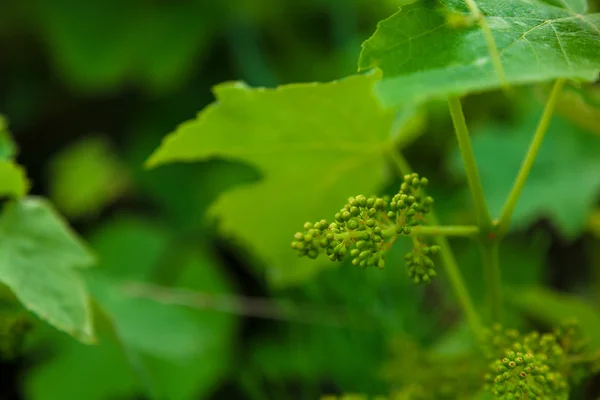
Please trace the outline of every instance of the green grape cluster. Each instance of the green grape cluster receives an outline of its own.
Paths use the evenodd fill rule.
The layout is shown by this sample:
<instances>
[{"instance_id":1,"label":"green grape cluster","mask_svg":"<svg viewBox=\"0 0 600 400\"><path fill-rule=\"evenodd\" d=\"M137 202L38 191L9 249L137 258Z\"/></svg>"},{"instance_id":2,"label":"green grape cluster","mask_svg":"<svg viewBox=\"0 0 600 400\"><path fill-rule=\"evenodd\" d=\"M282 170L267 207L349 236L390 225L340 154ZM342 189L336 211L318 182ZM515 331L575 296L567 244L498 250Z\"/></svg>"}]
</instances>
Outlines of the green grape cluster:
<instances>
[{"instance_id":1,"label":"green grape cluster","mask_svg":"<svg viewBox=\"0 0 600 400\"><path fill-rule=\"evenodd\" d=\"M426 217L434 201L431 197L424 195L421 189L428 184L428 180L414 173L405 176L398 193L391 198L385 197L359 195L348 199L348 203L335 214L332 224L325 220L321 220L315 223L308 222L304 224L304 231L296 233L291 246L299 255L314 259L324 252L331 261L342 261L349 257L353 265L364 267L377 267L381 269L385 267L385 254L399 235L411 235L413 228L426 222ZM430 256L439 252L439 246L427 246L415 236L413 251L405 256L409 275L416 283L429 283L436 274L434 263Z\"/></svg>"},{"instance_id":2,"label":"green grape cluster","mask_svg":"<svg viewBox=\"0 0 600 400\"><path fill-rule=\"evenodd\" d=\"M542 352L542 357L537 357L531 352L522 353L524 352L510 350L506 353L504 359L495 361L492 393L501 399L511 400L514 399L568 399L569 385L565 377L559 372L553 369L543 360L547 358ZM487 376L489 381L491 376Z\"/></svg>"},{"instance_id":3,"label":"green grape cluster","mask_svg":"<svg viewBox=\"0 0 600 400\"><path fill-rule=\"evenodd\" d=\"M490 364L493 372L486 374L487 388L499 399L567 399L572 384L576 384L594 372L598 364L598 356L590 356L589 342L576 322L568 321L550 333L532 332L524 336L514 329L505 330L497 324L485 333L483 346L484 354L488 359L496 359Z\"/></svg>"},{"instance_id":4,"label":"green grape cluster","mask_svg":"<svg viewBox=\"0 0 600 400\"><path fill-rule=\"evenodd\" d=\"M428 256L431 254L436 254L440 251L440 246L429 246L422 244L417 240L413 248L412 252L408 253L404 256L408 269L408 273L415 283L430 283L432 278L437 276L434 261Z\"/></svg>"}]
</instances>

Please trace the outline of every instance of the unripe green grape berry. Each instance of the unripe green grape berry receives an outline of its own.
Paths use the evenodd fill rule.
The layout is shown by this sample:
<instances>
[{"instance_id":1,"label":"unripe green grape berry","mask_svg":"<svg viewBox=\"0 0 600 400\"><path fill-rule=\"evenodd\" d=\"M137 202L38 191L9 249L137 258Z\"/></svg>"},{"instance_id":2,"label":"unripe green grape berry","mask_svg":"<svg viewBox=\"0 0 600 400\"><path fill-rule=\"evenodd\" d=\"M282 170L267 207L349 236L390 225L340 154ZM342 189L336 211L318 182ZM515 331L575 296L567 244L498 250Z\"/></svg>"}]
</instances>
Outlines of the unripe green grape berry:
<instances>
[{"instance_id":1,"label":"unripe green grape berry","mask_svg":"<svg viewBox=\"0 0 600 400\"><path fill-rule=\"evenodd\" d=\"M348 230L349 229L354 230L358 228L359 224L358 223L355 219L350 219L347 223Z\"/></svg>"}]
</instances>

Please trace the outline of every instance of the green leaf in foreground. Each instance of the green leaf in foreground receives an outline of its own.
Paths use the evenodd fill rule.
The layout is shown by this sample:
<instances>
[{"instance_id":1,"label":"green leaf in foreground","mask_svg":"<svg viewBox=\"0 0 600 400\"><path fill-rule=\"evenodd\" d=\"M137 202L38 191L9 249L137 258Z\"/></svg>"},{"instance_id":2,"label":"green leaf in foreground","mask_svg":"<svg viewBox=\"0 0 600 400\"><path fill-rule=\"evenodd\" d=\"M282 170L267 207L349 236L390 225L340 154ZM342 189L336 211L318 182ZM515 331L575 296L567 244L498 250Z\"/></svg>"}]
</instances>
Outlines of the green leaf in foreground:
<instances>
[{"instance_id":1,"label":"green leaf in foreground","mask_svg":"<svg viewBox=\"0 0 600 400\"><path fill-rule=\"evenodd\" d=\"M334 214L350 195L362 193L373 194L381 181L385 149L395 115L381 109L373 93L372 84L379 78L378 74L354 76L330 83L293 84L273 89L252 89L240 83L226 83L215 87L216 101L199 114L197 119L184 123L173 133L168 136L147 162L150 167L177 161L196 161L219 157L244 161L256 168L265 178L258 183L238 187L224 194L217 202L212 211L220 217L223 231L238 236L266 262L271 280L282 285L306 278L324 265L298 258L289 248L290 237L308 220L318 220Z\"/></svg>"},{"instance_id":2,"label":"green leaf in foreground","mask_svg":"<svg viewBox=\"0 0 600 400\"><path fill-rule=\"evenodd\" d=\"M11 289L24 306L57 328L70 334L84 342L90 342L94 339L87 291L79 272L76 268L89 266L94 260L87 250L67 225L48 203L39 198L26 198L20 201L8 203L0 215L0 281Z\"/></svg>"},{"instance_id":3,"label":"green leaf in foreground","mask_svg":"<svg viewBox=\"0 0 600 400\"><path fill-rule=\"evenodd\" d=\"M384 103L389 106L425 101L431 98L437 98L499 88L501 83L492 65L490 54L480 27L473 22L460 26L453 24L446 14L469 16L464 0L421 1L402 9L387 19L380 22L374 35L364 43L359 62L359 70L378 67L383 71L384 79L376 86L378 94ZM569 9L560 8L539 0L478 0L477 4L485 17L494 37L506 77L509 84L522 84L546 81L561 77L591 81L596 80L600 71L600 14L577 14ZM573 7L579 11L583 7Z\"/></svg>"}]
</instances>

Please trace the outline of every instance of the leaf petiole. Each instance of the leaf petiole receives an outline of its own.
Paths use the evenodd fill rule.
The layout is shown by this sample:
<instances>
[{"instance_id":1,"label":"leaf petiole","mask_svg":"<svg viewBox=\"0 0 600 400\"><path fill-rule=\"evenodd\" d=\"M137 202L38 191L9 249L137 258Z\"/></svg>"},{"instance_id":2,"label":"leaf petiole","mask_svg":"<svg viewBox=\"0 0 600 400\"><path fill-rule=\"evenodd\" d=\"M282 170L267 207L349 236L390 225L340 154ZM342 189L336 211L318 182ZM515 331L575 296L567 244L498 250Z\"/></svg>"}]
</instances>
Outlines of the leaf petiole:
<instances>
[{"instance_id":1,"label":"leaf petiole","mask_svg":"<svg viewBox=\"0 0 600 400\"><path fill-rule=\"evenodd\" d=\"M505 235L509 228L512 215L530 172L532 168L547 131L560 93L565 83L565 79L559 79L555 82L545 107L545 108L527 152L510 193L504 206L500 217L497 224L497 233L501 236Z\"/></svg>"},{"instance_id":2,"label":"leaf petiole","mask_svg":"<svg viewBox=\"0 0 600 400\"><path fill-rule=\"evenodd\" d=\"M468 130L460 101L457 97L449 97L448 102L461 154L465 168L469 186L474 203L478 224L483 232L491 230L492 226L492 222L485 199L470 139Z\"/></svg>"}]
</instances>

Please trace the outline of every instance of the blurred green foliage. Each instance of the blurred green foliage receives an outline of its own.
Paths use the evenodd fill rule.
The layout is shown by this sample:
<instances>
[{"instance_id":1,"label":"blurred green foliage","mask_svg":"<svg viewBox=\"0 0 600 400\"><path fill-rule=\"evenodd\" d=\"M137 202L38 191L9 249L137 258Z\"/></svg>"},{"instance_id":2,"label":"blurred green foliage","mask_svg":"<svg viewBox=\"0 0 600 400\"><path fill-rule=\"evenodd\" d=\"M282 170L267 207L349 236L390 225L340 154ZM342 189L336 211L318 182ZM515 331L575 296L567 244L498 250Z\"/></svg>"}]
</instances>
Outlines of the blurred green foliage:
<instances>
[{"instance_id":1,"label":"blurred green foliage","mask_svg":"<svg viewBox=\"0 0 600 400\"><path fill-rule=\"evenodd\" d=\"M315 398L330 393L401 394L403 383L429 379L427 362L418 372L410 355L426 347L455 360L471 352L474 346L444 275L427 289L414 288L405 273L402 258L408 244L401 241L392 249L385 271L360 270L347 265L300 270L288 246L298 221L323 217L321 210L363 190L394 193L397 178L379 154L358 167L355 152L343 153L351 170L327 172L328 157L311 151L302 154L262 153L256 134L314 144L302 130L320 133L334 145L379 143L394 136L413 165L429 177L441 220L462 225L473 222L446 105L432 102L393 116L380 114L377 106L342 91L329 93L323 101L340 99L356 105L354 112L332 115L328 126L314 126L315 115L328 112L317 100L322 86L290 86L280 90L306 91L303 118L292 120L296 130L286 137L273 126L252 120L259 110L247 108L242 98L235 106L225 94L196 120L176 128L213 101L209 88L223 81L243 80L254 86L330 80L356 73L360 43L374 33L377 22L391 15L405 0L264 0L219 2L196 0L111 0L91 4L74 0L0 1L0 110L9 121L17 147L10 139L5 119L0 120L0 167L12 171L18 184L0 183L1 195L47 195L86 239L98 264L92 269L71 268L71 260L90 256L77 247L64 265L55 265L52 255L61 238L72 235L44 200L30 199L58 227L16 256L22 263L8 263L2 247L19 236L3 234L9 212L0 221L0 279L5 269L26 266L38 258L24 290L53 283L46 271L59 268L66 283L85 283L91 295L96 345L84 345L38 321L19 359L3 362L0 399L77 399ZM597 217L600 183L597 86L568 87L517 209L513 234L501 249L510 323L524 330L549 327L563 317L579 316L596 345L600 330L598 299L600 258L594 256L600 245ZM474 145L484 187L495 215L504 201L541 110L528 106L540 97L535 90L518 90L519 101L500 93L466 98L466 116L473 121ZM145 171L143 164L167 133L194 128L224 106L239 118L230 131L208 139L196 163L176 163ZM485 297L478 245L459 239L452 242L469 289L483 311ZM260 114L285 121L299 105L278 96ZM256 298L266 301L268 310L247 306L229 309L223 305ZM65 330L87 329L87 319L67 313ZM348 171L332 198L314 193ZM176 289L209 301L183 305L174 294ZM216 88L241 97L262 92L230 85ZM41 231L42 216L35 214L25 230ZM241 142L250 155L237 160L233 144ZM357 126L361 114L381 125ZM53 306L33 299L24 303L31 308ZM271 321L252 317L271 309ZM14 158L27 169L31 186ZM268 187L286 195L274 198ZM273 280L289 284L285 287L271 285ZM580 398L594 387L574 393ZM184 142L181 152L193 150ZM363 74L355 82L371 79Z\"/></svg>"}]
</instances>

